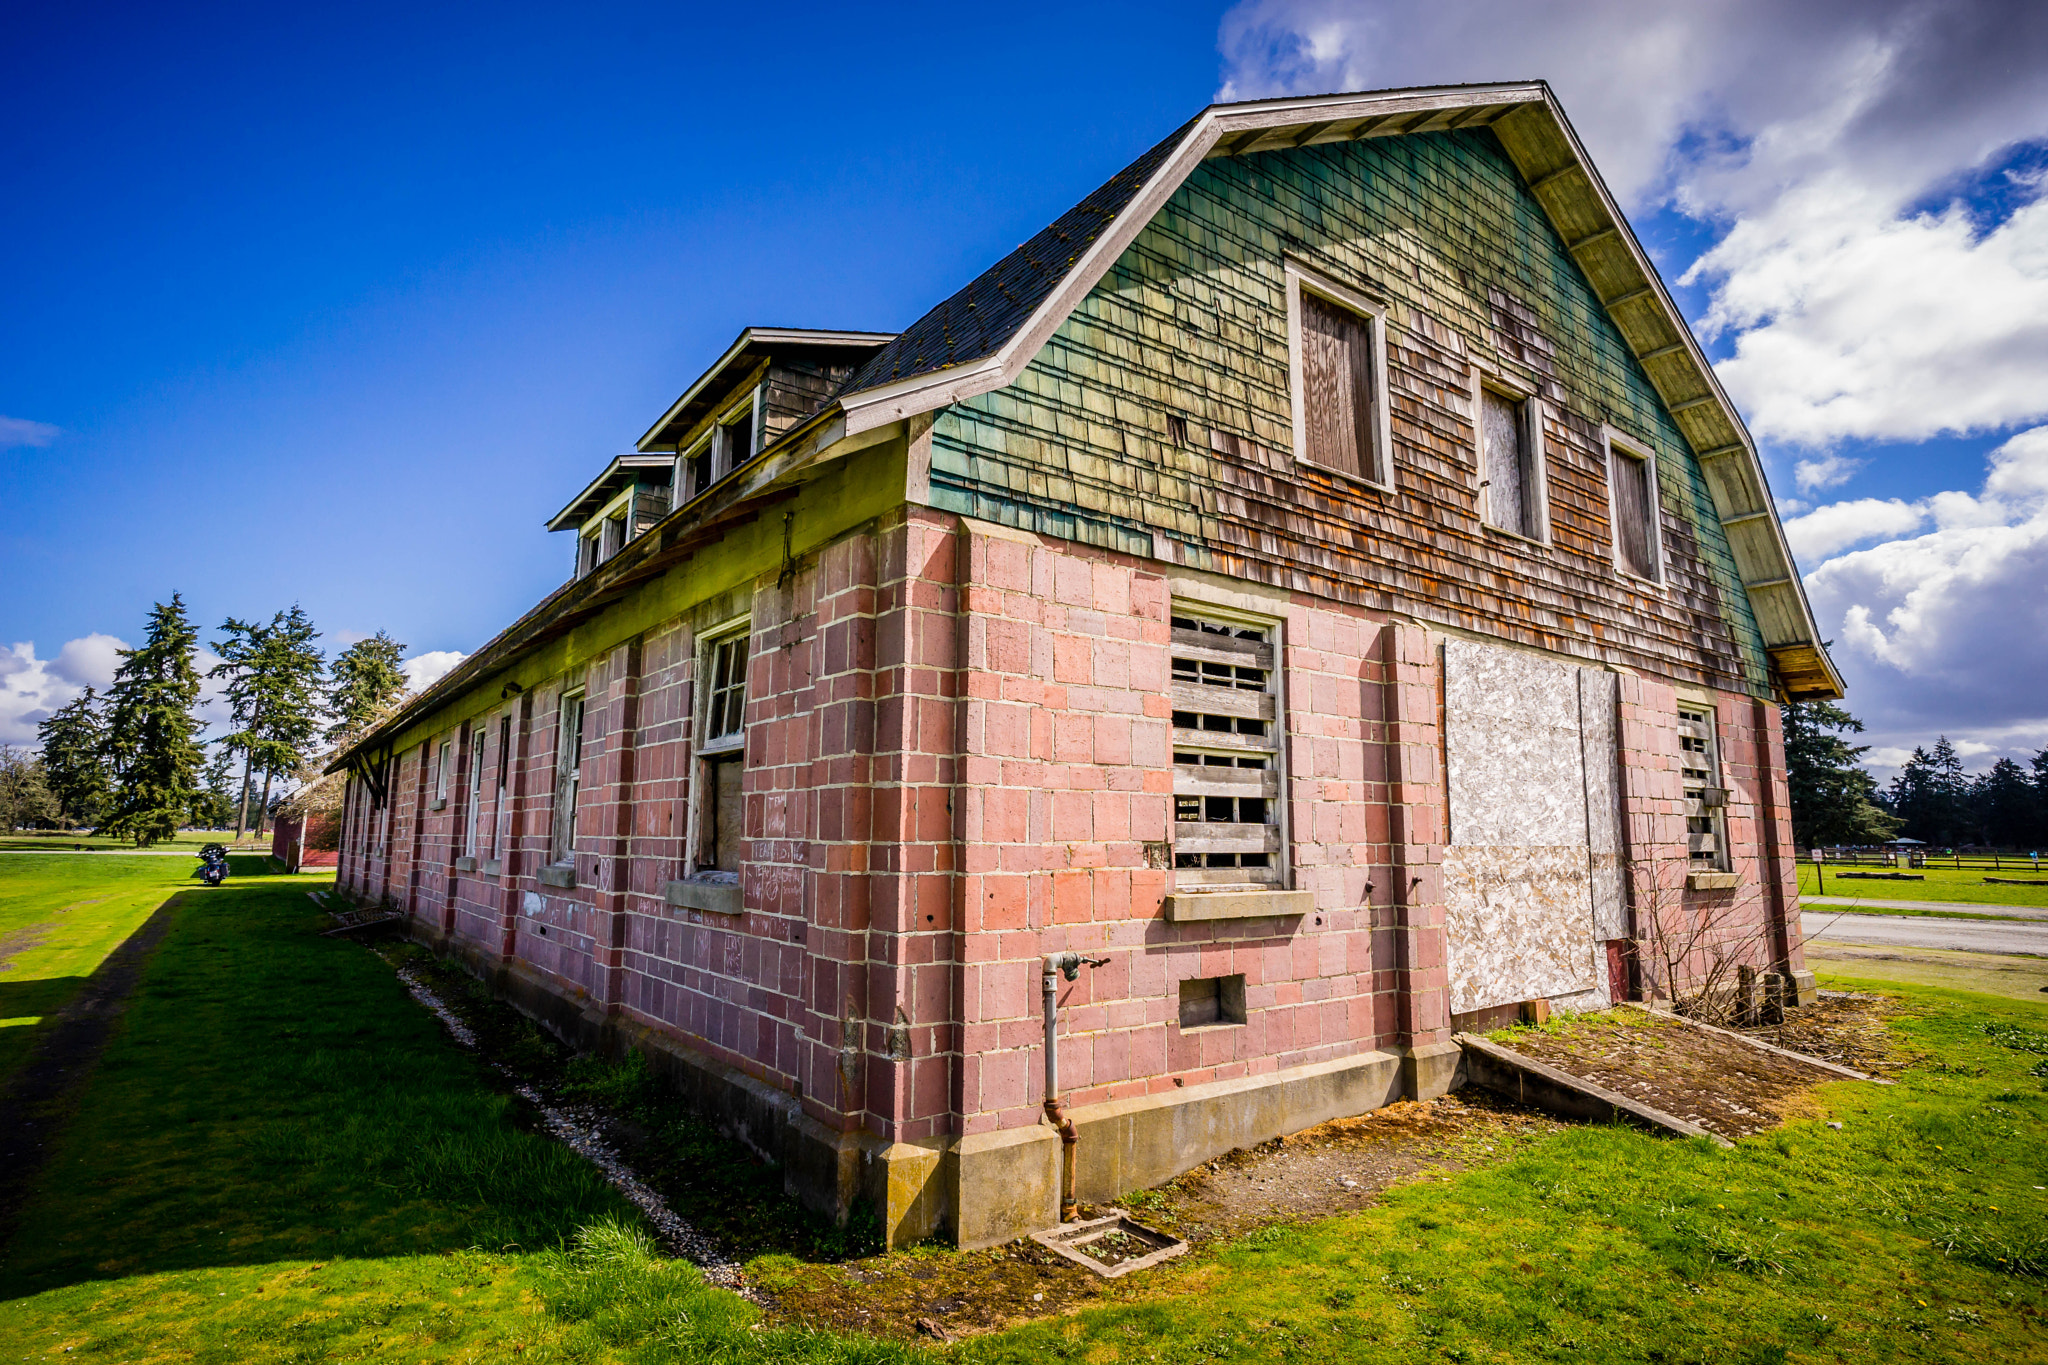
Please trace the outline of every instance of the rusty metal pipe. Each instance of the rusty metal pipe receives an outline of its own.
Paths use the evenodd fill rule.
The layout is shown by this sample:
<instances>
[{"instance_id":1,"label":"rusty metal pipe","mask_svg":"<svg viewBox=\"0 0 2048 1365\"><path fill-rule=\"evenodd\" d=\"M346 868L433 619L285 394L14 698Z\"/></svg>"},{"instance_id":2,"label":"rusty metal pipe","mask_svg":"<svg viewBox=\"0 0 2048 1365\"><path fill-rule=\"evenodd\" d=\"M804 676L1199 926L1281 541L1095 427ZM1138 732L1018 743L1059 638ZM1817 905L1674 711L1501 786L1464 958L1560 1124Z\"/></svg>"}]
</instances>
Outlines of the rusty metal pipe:
<instances>
[{"instance_id":1,"label":"rusty metal pipe","mask_svg":"<svg viewBox=\"0 0 2048 1365\"><path fill-rule=\"evenodd\" d=\"M1072 1221L1077 1215L1078 1206L1075 1194L1075 1170L1078 1133L1072 1118L1065 1110L1060 1092L1057 1039L1058 1001L1058 978L1063 972L1069 981L1077 979L1079 968L1084 965L1092 967L1103 965L1108 959L1090 959L1071 952L1044 955L1041 979L1044 1029L1045 1083L1044 1109L1048 1121L1060 1135L1062 1150L1059 1216L1062 1222Z\"/></svg>"}]
</instances>

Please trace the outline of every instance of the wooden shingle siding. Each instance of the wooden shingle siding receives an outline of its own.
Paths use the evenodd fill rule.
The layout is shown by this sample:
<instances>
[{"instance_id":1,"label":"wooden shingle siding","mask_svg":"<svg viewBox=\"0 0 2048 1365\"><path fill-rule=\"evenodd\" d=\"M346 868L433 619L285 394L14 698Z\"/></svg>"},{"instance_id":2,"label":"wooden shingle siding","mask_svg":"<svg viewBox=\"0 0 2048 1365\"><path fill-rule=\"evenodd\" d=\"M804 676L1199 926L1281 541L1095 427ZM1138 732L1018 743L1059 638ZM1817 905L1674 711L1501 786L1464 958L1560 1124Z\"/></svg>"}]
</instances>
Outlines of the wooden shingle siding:
<instances>
[{"instance_id":1,"label":"wooden shingle siding","mask_svg":"<svg viewBox=\"0 0 2048 1365\"><path fill-rule=\"evenodd\" d=\"M804 359L777 362L769 368L766 383L764 423L768 440L773 440L816 413L852 372L851 364L826 364Z\"/></svg>"},{"instance_id":2,"label":"wooden shingle siding","mask_svg":"<svg viewBox=\"0 0 2048 1365\"><path fill-rule=\"evenodd\" d=\"M1196 170L1013 384L940 411L932 433L932 503L983 519L1294 588L1343 603L1396 610L1549 649L1767 695L1764 648L1697 459L1556 232L1492 134L1482 129L1212 159ZM1390 304L1386 348L1396 491L1381 494L1292 459L1284 256ZM1474 363L1534 391L1548 486L1549 546L1530 546L1482 530L1472 406ZM1666 576L1661 592L1615 571L1601 425L1606 422L1656 453ZM1191 427L1186 444L1168 438L1168 418L1182 413Z\"/></svg>"}]
</instances>

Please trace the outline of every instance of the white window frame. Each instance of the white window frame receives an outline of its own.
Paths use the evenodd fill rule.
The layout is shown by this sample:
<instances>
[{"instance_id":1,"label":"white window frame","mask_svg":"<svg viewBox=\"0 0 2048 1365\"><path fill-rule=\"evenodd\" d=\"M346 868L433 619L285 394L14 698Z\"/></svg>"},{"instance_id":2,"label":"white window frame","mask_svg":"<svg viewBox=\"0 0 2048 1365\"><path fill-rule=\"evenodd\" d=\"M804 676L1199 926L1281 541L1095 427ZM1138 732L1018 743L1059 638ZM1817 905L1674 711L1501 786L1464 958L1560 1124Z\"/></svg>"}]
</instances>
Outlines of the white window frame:
<instances>
[{"instance_id":1,"label":"white window frame","mask_svg":"<svg viewBox=\"0 0 2048 1365\"><path fill-rule=\"evenodd\" d=\"M1472 371L1471 396L1474 435L1475 479L1482 525L1489 531L1546 548L1552 543L1547 471L1547 453L1543 432L1546 409L1534 387L1495 370L1476 365ZM1526 450L1531 487L1527 491L1533 522L1530 535L1500 525L1493 520L1484 423L1484 394L1488 389L1521 405L1522 436Z\"/></svg>"},{"instance_id":2,"label":"white window frame","mask_svg":"<svg viewBox=\"0 0 2048 1365\"><path fill-rule=\"evenodd\" d=\"M1713 700L1679 692L1673 716L1681 737L1681 795L1688 826L1688 868L1693 871L1725 872L1734 870L1728 845L1727 799L1729 795L1720 748L1718 707ZM1714 842L1712 861L1695 860L1690 849L1693 832L1689 823L1696 818L1707 823ZM1705 750L1695 761L1693 753L1683 747L1688 722L1680 712L1689 710L1702 715ZM1720 801L1713 805L1692 796L1691 791L1720 791ZM1685 771L1689 768L1704 775L1704 781L1695 782Z\"/></svg>"},{"instance_id":3,"label":"white window frame","mask_svg":"<svg viewBox=\"0 0 2048 1365\"><path fill-rule=\"evenodd\" d=\"M464 855L473 858L479 856L479 826L484 768L485 741L488 734L487 720L472 722L469 732L468 790L465 797L464 820Z\"/></svg>"},{"instance_id":4,"label":"white window frame","mask_svg":"<svg viewBox=\"0 0 2048 1365\"><path fill-rule=\"evenodd\" d=\"M700 871L699 860L712 766L714 761L735 761L744 769L746 732L745 707L752 691L745 684L752 663L750 615L723 622L700 633L696 639L693 698L691 776L685 825L684 876L695 877ZM743 641L742 672L742 718L738 731L717 741L705 742L715 676L713 669L720 648L736 640Z\"/></svg>"},{"instance_id":5,"label":"white window frame","mask_svg":"<svg viewBox=\"0 0 2048 1365\"><path fill-rule=\"evenodd\" d=\"M1607 486L1610 538L1610 559L1618 574L1635 582L1662 589L1666 582L1666 567L1657 458L1653 448L1609 426L1602 426L1604 464L1603 477ZM1646 578L1625 566L1620 546L1619 515L1614 465L1617 450L1626 458L1640 459L1645 467L1650 560L1654 576Z\"/></svg>"},{"instance_id":6,"label":"white window frame","mask_svg":"<svg viewBox=\"0 0 2048 1365\"><path fill-rule=\"evenodd\" d=\"M1294 889L1287 754L1289 737L1284 622L1281 618L1218 605L1198 598L1174 596L1169 603L1169 619L1178 614L1225 625L1240 625L1267 631L1272 644L1273 661L1266 693L1273 698L1272 770L1274 774L1273 821L1277 842L1271 880L1240 883L1194 879L1184 886L1176 875L1175 895ZM1174 742L1179 732L1169 729L1170 761L1181 751L1223 747L1192 741L1182 745ZM1177 838L1171 840L1176 869L1180 852ZM1181 822L1170 818L1169 831ZM1180 765L1173 761L1173 770L1178 773Z\"/></svg>"},{"instance_id":7,"label":"white window frame","mask_svg":"<svg viewBox=\"0 0 2048 1365\"><path fill-rule=\"evenodd\" d=\"M449 794L454 746L454 737L451 733L439 739L435 769L435 779L434 810L444 809Z\"/></svg>"},{"instance_id":8,"label":"white window frame","mask_svg":"<svg viewBox=\"0 0 2048 1365\"><path fill-rule=\"evenodd\" d=\"M573 866L575 853L576 816L579 808L583 734L586 720L586 691L580 687L565 689L558 703L554 759L554 792L550 834L552 866ZM574 744L575 762L564 773L564 757L572 740ZM572 732L566 721L573 703L577 722Z\"/></svg>"},{"instance_id":9,"label":"white window frame","mask_svg":"<svg viewBox=\"0 0 2048 1365\"><path fill-rule=\"evenodd\" d=\"M1396 485L1388 398L1387 305L1343 285L1289 257L1283 259L1286 284L1287 326L1293 453L1296 462L1380 491L1392 492ZM1370 323L1374 401L1373 442L1371 474L1355 474L1322 464L1308 457L1302 329L1304 291L1366 318Z\"/></svg>"}]
</instances>

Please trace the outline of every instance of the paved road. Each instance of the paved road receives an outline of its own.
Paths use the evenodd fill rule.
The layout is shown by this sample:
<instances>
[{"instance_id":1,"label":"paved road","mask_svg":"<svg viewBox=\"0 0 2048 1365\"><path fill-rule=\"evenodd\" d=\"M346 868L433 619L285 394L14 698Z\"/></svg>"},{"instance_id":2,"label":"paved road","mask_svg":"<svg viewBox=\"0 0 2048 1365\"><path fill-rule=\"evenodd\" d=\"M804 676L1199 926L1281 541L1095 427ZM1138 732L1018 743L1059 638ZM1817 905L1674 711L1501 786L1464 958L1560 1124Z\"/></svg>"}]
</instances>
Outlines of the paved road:
<instances>
[{"instance_id":1,"label":"paved road","mask_svg":"<svg viewBox=\"0 0 2048 1365\"><path fill-rule=\"evenodd\" d=\"M1990 953L2048 955L2048 923L1859 915L1822 910L1805 910L1802 915L1802 931L1807 938L1886 946L1949 949Z\"/></svg>"},{"instance_id":2,"label":"paved road","mask_svg":"<svg viewBox=\"0 0 2048 1365\"><path fill-rule=\"evenodd\" d=\"M1921 911L1947 912L1957 915L1991 915L2016 918L2048 920L2048 907L1985 903L1900 900L1860 897L1801 895L1800 900L1803 906L1828 906L1840 908L1864 907Z\"/></svg>"}]
</instances>

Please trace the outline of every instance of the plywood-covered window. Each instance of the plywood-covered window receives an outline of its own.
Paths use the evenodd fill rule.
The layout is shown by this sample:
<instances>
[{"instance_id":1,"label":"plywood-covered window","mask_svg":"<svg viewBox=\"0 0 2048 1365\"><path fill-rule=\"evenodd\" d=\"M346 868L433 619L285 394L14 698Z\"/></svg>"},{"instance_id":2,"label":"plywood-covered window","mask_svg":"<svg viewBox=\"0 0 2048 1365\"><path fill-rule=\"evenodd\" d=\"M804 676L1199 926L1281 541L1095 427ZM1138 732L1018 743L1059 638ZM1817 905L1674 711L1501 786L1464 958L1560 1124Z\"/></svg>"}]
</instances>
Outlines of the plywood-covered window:
<instances>
[{"instance_id":1,"label":"plywood-covered window","mask_svg":"<svg viewBox=\"0 0 2048 1365\"><path fill-rule=\"evenodd\" d=\"M1690 867L1696 871L1729 871L1725 834L1726 789L1722 787L1714 711L1706 704L1681 701L1677 713L1680 738L1682 785Z\"/></svg>"},{"instance_id":2,"label":"plywood-covered window","mask_svg":"<svg viewBox=\"0 0 2048 1365\"><path fill-rule=\"evenodd\" d=\"M561 703L556 744L554 803L551 846L551 863L562 864L570 862L573 856L579 798L585 704L584 694L580 691L566 694Z\"/></svg>"},{"instance_id":3,"label":"plywood-covered window","mask_svg":"<svg viewBox=\"0 0 2048 1365\"><path fill-rule=\"evenodd\" d=\"M1282 886L1286 882L1280 780L1281 742L1276 625L1220 618L1176 603L1171 618L1171 645L1175 822L1173 844L1177 883L1185 889Z\"/></svg>"},{"instance_id":4,"label":"plywood-covered window","mask_svg":"<svg viewBox=\"0 0 2048 1365\"><path fill-rule=\"evenodd\" d=\"M1288 264L1289 323L1296 459L1352 478L1384 487L1392 483L1386 387L1384 310L1368 298Z\"/></svg>"},{"instance_id":5,"label":"plywood-covered window","mask_svg":"<svg viewBox=\"0 0 2048 1365\"><path fill-rule=\"evenodd\" d=\"M1661 561L1654 463L1646 452L1635 450L1610 439L1608 466L1616 566L1634 576L1653 581L1661 580Z\"/></svg>"},{"instance_id":6,"label":"plywood-covered window","mask_svg":"<svg viewBox=\"0 0 2048 1365\"><path fill-rule=\"evenodd\" d=\"M1547 540L1546 494L1541 443L1540 400L1488 383L1480 384L1477 400L1483 516L1488 525L1533 540Z\"/></svg>"}]
</instances>

